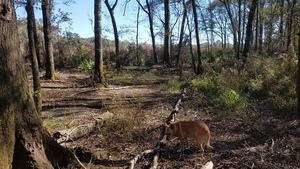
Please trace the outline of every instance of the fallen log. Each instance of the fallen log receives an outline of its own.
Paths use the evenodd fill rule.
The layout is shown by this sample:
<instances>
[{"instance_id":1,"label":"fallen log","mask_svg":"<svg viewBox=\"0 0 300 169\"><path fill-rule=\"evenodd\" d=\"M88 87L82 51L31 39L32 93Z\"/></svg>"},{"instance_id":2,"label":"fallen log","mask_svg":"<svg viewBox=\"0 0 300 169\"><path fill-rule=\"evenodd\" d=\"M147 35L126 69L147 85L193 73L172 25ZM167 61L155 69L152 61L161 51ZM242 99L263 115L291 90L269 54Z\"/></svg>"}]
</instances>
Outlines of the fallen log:
<instances>
[{"instance_id":1,"label":"fallen log","mask_svg":"<svg viewBox=\"0 0 300 169\"><path fill-rule=\"evenodd\" d=\"M88 135L89 134L94 131L98 126L99 128L99 124L104 123L105 123L105 120L110 118L114 115L113 114L107 111L100 115L98 115L95 117L93 116L94 121L84 125L80 125L70 129L61 130L54 133L53 136L53 137L59 144L69 142L78 140L78 139Z\"/></svg>"},{"instance_id":2,"label":"fallen log","mask_svg":"<svg viewBox=\"0 0 300 169\"><path fill-rule=\"evenodd\" d=\"M89 134L93 131L95 131L96 127L98 123L98 122L96 119L95 122L86 124L87 125L80 125L76 127L71 129L67 129L55 132L53 135L53 138L56 139L57 143L61 144L62 143L74 141Z\"/></svg>"}]
</instances>

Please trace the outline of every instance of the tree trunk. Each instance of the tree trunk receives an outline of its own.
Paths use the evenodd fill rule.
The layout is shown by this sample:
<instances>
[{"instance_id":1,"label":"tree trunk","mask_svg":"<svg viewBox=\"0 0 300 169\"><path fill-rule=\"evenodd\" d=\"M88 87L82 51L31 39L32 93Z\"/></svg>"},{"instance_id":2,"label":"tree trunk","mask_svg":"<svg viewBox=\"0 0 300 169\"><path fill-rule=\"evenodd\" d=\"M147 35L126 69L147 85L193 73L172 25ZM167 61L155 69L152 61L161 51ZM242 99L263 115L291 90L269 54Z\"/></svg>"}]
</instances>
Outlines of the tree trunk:
<instances>
[{"instance_id":1,"label":"tree trunk","mask_svg":"<svg viewBox=\"0 0 300 169\"><path fill-rule=\"evenodd\" d=\"M41 62L41 57L40 50L39 46L40 42L37 32L36 23L34 14L33 12L33 16L34 20L33 23L33 27L32 31L33 29L34 43L35 41L34 45L35 45L36 56L38 64L38 68L42 68L43 66Z\"/></svg>"},{"instance_id":2,"label":"tree trunk","mask_svg":"<svg viewBox=\"0 0 300 169\"><path fill-rule=\"evenodd\" d=\"M260 2L259 9L261 9L259 13L259 29L258 44L258 50L259 54L262 54L263 50L263 38L264 26L263 22L264 24L264 20L262 16L263 15L262 13L263 7L264 9L265 0L261 0Z\"/></svg>"},{"instance_id":3,"label":"tree trunk","mask_svg":"<svg viewBox=\"0 0 300 169\"><path fill-rule=\"evenodd\" d=\"M95 39L95 64L94 77L94 81L96 81L98 83L103 84L106 88L107 86L107 84L104 75L103 66L103 62L102 43L102 27L101 20L102 22L101 11L101 0L95 0L94 3L94 13L95 23L94 27Z\"/></svg>"},{"instance_id":4,"label":"tree trunk","mask_svg":"<svg viewBox=\"0 0 300 169\"><path fill-rule=\"evenodd\" d=\"M182 0L183 5L184 9L182 19L180 34L178 48L177 59L176 63L178 66L179 62L181 53L182 45L183 38L184 32L185 22L187 15L187 3L186 5L185 0Z\"/></svg>"},{"instance_id":5,"label":"tree trunk","mask_svg":"<svg viewBox=\"0 0 300 169\"><path fill-rule=\"evenodd\" d=\"M189 19L187 16L187 25L189 33L189 47L191 56L193 69L194 73L197 73L195 59L193 52L192 39L192 30L189 23Z\"/></svg>"},{"instance_id":6,"label":"tree trunk","mask_svg":"<svg viewBox=\"0 0 300 169\"><path fill-rule=\"evenodd\" d=\"M152 7L150 5L148 0L146 0L147 6L149 12L148 13L150 14L148 14L150 29L151 36L152 42L153 53L154 63L158 63L157 53L156 50L156 46L155 37L153 25L153 16Z\"/></svg>"},{"instance_id":7,"label":"tree trunk","mask_svg":"<svg viewBox=\"0 0 300 169\"><path fill-rule=\"evenodd\" d=\"M225 8L227 12L230 22L232 28L233 40L233 44L235 52L235 55L238 60L239 58L239 54L237 38L237 30L234 19L233 18L231 10L229 4L228 0L220 0L225 6Z\"/></svg>"},{"instance_id":8,"label":"tree trunk","mask_svg":"<svg viewBox=\"0 0 300 169\"><path fill-rule=\"evenodd\" d=\"M297 78L297 85L296 83L297 88L296 93L297 91L297 105L298 117L300 120L300 33L298 33L298 63Z\"/></svg>"},{"instance_id":9,"label":"tree trunk","mask_svg":"<svg viewBox=\"0 0 300 169\"><path fill-rule=\"evenodd\" d=\"M54 62L53 49L52 38L51 21L52 5L51 1L53 0L42 0L42 5L43 23L44 39L45 43L46 61L46 71L45 78L53 80L55 80L56 76L55 78Z\"/></svg>"},{"instance_id":10,"label":"tree trunk","mask_svg":"<svg viewBox=\"0 0 300 169\"><path fill-rule=\"evenodd\" d=\"M255 31L255 36L254 47L254 51L257 52L258 50L258 39L259 35L258 37L259 33L259 9L257 5L256 16Z\"/></svg>"},{"instance_id":11,"label":"tree trunk","mask_svg":"<svg viewBox=\"0 0 300 169\"><path fill-rule=\"evenodd\" d=\"M203 21L202 22L204 26L206 36L207 42L207 51L208 53L211 49L210 50L210 46L212 46L212 41L210 42L210 38L211 38L211 41L212 39L213 38L209 36L209 35L208 31L209 33L208 27L205 20L207 20L204 15L202 11L200 11L201 18Z\"/></svg>"},{"instance_id":12,"label":"tree trunk","mask_svg":"<svg viewBox=\"0 0 300 169\"><path fill-rule=\"evenodd\" d=\"M118 0L115 0L115 2L112 7L110 5L108 1L109 0L106 0L104 1L107 8L109 12L111 18L113 29L114 35L115 47L116 63L116 68L120 68L121 66L121 61L119 57L119 38L118 31L115 18L114 15L114 10L118 2Z\"/></svg>"},{"instance_id":13,"label":"tree trunk","mask_svg":"<svg viewBox=\"0 0 300 169\"><path fill-rule=\"evenodd\" d=\"M254 17L255 12L257 5L257 0L252 0L252 4L250 8L248 19L248 22L246 28L246 37L245 41L244 48L242 56L243 56L243 60L245 61L247 57L247 55L249 51L251 38L252 38L252 25Z\"/></svg>"},{"instance_id":14,"label":"tree trunk","mask_svg":"<svg viewBox=\"0 0 300 169\"><path fill-rule=\"evenodd\" d=\"M240 51L241 45L240 47L241 43L241 19L242 21L241 17L242 19L241 14L241 7L242 5L241 0L238 0L238 25L236 29L237 31L237 37L238 35L237 40L237 46L236 53L236 57L239 61L240 57Z\"/></svg>"},{"instance_id":15,"label":"tree trunk","mask_svg":"<svg viewBox=\"0 0 300 169\"><path fill-rule=\"evenodd\" d=\"M140 11L140 7L138 4L138 9L136 21L137 21L136 30L136 62L139 66L141 62L140 63L139 52L139 23Z\"/></svg>"},{"instance_id":16,"label":"tree trunk","mask_svg":"<svg viewBox=\"0 0 300 169\"><path fill-rule=\"evenodd\" d=\"M147 11L140 2L139 0L136 0L139 4L142 9L148 16L149 22L149 26L151 37L152 45L153 55L154 63L158 63L157 53L156 50L156 46L154 30L153 25L153 9L152 4L154 3L151 3L150 5L149 0L146 0Z\"/></svg>"},{"instance_id":17,"label":"tree trunk","mask_svg":"<svg viewBox=\"0 0 300 169\"><path fill-rule=\"evenodd\" d=\"M292 4L290 5L288 5L288 7L290 11L289 15L288 13L287 30L287 43L286 50L287 52L291 43L292 28L293 24L293 20L294 10L296 2L296 0L292 0Z\"/></svg>"},{"instance_id":18,"label":"tree trunk","mask_svg":"<svg viewBox=\"0 0 300 169\"><path fill-rule=\"evenodd\" d=\"M38 115L29 88L28 80L26 74L25 68L23 63L23 59L20 55L19 42L15 17L14 12L13 0L0 0L0 80L1 78L0 85L0 139L0 160L1 168L9 169L12 168L54 168L53 166L62 168L71 167L75 168L80 166L75 164L72 166L68 166L68 163L74 159L67 150L56 143L42 125L41 119Z\"/></svg>"},{"instance_id":19,"label":"tree trunk","mask_svg":"<svg viewBox=\"0 0 300 169\"><path fill-rule=\"evenodd\" d=\"M197 46L197 55L198 59L197 70L196 74L198 74L198 75L203 73L203 70L201 58L200 40L199 39L199 30L197 13L196 8L195 0L192 0L193 15L195 27L196 44Z\"/></svg>"},{"instance_id":20,"label":"tree trunk","mask_svg":"<svg viewBox=\"0 0 300 169\"><path fill-rule=\"evenodd\" d=\"M33 6L34 4L34 0L27 0L26 8L27 14L27 28L28 32L29 48L29 53L31 60L31 65L33 78L33 82L34 92L33 96L35 103L36 108L38 113L40 114L42 110L42 105L41 88L39 76L39 68L37 59L37 55L34 36L35 18L34 14L34 10Z\"/></svg>"},{"instance_id":21,"label":"tree trunk","mask_svg":"<svg viewBox=\"0 0 300 169\"><path fill-rule=\"evenodd\" d=\"M163 59L164 57L163 61L165 64L170 65L170 38L171 34L170 29L170 0L164 0L164 8L165 6L164 14L165 18L164 29L165 33L164 31L164 54Z\"/></svg>"}]
</instances>

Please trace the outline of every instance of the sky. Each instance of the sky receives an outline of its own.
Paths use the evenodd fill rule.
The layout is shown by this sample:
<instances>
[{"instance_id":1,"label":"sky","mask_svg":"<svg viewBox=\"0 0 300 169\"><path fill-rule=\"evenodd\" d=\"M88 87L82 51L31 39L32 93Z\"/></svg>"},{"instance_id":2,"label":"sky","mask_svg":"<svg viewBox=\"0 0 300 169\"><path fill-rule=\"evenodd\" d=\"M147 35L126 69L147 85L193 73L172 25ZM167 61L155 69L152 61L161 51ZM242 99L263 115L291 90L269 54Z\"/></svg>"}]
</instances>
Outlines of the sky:
<instances>
[{"instance_id":1,"label":"sky","mask_svg":"<svg viewBox=\"0 0 300 169\"><path fill-rule=\"evenodd\" d=\"M90 21L90 19L94 20L94 0L76 0L75 3L68 6L61 4L56 5L54 13L59 9L63 11L71 13L70 17L72 18L72 25L65 24L61 24L62 30L68 30L74 33L78 33L80 37L86 38L94 36L93 30L93 26ZM135 31L136 23L137 7L137 3L134 1L130 1L126 8L127 9L125 15L123 15L125 6L125 1L123 0L118 2L115 10L115 16L118 28L120 40L134 41L135 37L135 33L121 33L128 27ZM110 30L112 33L112 26L110 16L108 15L108 11L103 1L102 2L102 9L103 13L102 18L102 29L103 29L102 33L104 37L109 39L113 39L113 34L105 30ZM144 42L150 41L150 37L148 31L147 25L147 21L142 21L141 25L139 30L141 39L139 41ZM20 7L16 8L17 17L19 18L26 17L26 12L24 8ZM36 10L36 19L42 18L42 14L41 10ZM145 15L141 10L141 17L140 15L141 20L145 20ZM61 0L56 0L57 3Z\"/></svg>"}]
</instances>

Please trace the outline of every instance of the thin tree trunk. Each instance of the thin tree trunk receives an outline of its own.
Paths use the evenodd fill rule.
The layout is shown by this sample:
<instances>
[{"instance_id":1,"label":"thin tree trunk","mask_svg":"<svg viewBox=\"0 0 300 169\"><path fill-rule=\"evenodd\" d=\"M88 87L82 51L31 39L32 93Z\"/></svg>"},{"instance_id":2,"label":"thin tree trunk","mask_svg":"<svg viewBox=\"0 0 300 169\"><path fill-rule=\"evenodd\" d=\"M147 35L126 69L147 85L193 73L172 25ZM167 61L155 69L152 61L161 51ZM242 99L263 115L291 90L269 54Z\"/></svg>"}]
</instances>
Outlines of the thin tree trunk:
<instances>
[{"instance_id":1,"label":"thin tree trunk","mask_svg":"<svg viewBox=\"0 0 300 169\"><path fill-rule=\"evenodd\" d=\"M168 65L170 65L170 38L171 34L170 29L170 0L164 0L164 8L165 6L164 14L165 18L164 29L165 33L164 31L164 51L163 62L167 64Z\"/></svg>"},{"instance_id":2,"label":"thin tree trunk","mask_svg":"<svg viewBox=\"0 0 300 169\"><path fill-rule=\"evenodd\" d=\"M205 21L206 19L203 14L201 10L200 12L201 18L203 21L205 32L208 46L207 44L207 52L211 51L210 50L210 46L212 45L210 42L210 38L212 37L209 37L208 28L208 27Z\"/></svg>"},{"instance_id":3,"label":"thin tree trunk","mask_svg":"<svg viewBox=\"0 0 300 169\"><path fill-rule=\"evenodd\" d=\"M41 88L39 76L39 70L36 52L36 49L34 35L34 27L35 23L34 8L33 9L34 1L32 0L27 0L26 8L27 14L27 27L29 43L29 53L31 60L31 64L33 79L33 84L34 92L33 96L35 103L36 108L38 113L41 114L42 108L42 103Z\"/></svg>"},{"instance_id":4,"label":"thin tree trunk","mask_svg":"<svg viewBox=\"0 0 300 169\"><path fill-rule=\"evenodd\" d=\"M120 68L121 66L121 61L119 57L119 51L120 53L119 44L119 37L118 30L116 22L114 15L114 10L118 2L118 0L115 0L115 2L111 7L110 5L108 1L109 0L106 0L104 1L107 8L109 12L111 19L113 28L114 36L115 46L116 68Z\"/></svg>"},{"instance_id":5,"label":"thin tree trunk","mask_svg":"<svg viewBox=\"0 0 300 169\"><path fill-rule=\"evenodd\" d=\"M297 88L296 93L297 91L297 105L298 117L300 120L300 33L298 33L298 63L297 78L297 85L296 83Z\"/></svg>"},{"instance_id":6,"label":"thin tree trunk","mask_svg":"<svg viewBox=\"0 0 300 169\"><path fill-rule=\"evenodd\" d=\"M248 19L248 22L246 28L246 37L244 47L243 53L242 54L244 62L244 64L247 58L247 55L249 51L250 47L250 43L252 36L252 25L254 17L255 12L257 5L257 0L252 0L252 4L250 8Z\"/></svg>"},{"instance_id":7,"label":"thin tree trunk","mask_svg":"<svg viewBox=\"0 0 300 169\"><path fill-rule=\"evenodd\" d=\"M139 0L136 0L144 12L148 15L149 25L150 32L152 44L153 55L154 63L158 63L157 53L156 50L156 46L154 30L153 25L153 6L152 8L153 3L153 1L150 5L149 0L146 0L146 3L147 11L140 2Z\"/></svg>"},{"instance_id":8,"label":"thin tree trunk","mask_svg":"<svg viewBox=\"0 0 300 169\"><path fill-rule=\"evenodd\" d=\"M198 74L198 75L203 73L203 70L201 58L201 54L200 43L199 34L198 30L199 32L198 20L196 8L195 0L192 0L193 15L195 27L196 44L197 48L197 55L198 59L197 70L196 74Z\"/></svg>"},{"instance_id":9,"label":"thin tree trunk","mask_svg":"<svg viewBox=\"0 0 300 169\"><path fill-rule=\"evenodd\" d=\"M193 52L192 39L192 30L189 23L189 19L187 16L187 25L189 33L189 48L191 56L193 69L194 73L197 73L195 59Z\"/></svg>"},{"instance_id":10,"label":"thin tree trunk","mask_svg":"<svg viewBox=\"0 0 300 169\"><path fill-rule=\"evenodd\" d=\"M180 56L181 56L182 44L184 32L185 23L187 15L187 3L186 5L185 0L182 0L183 5L184 9L183 13L181 26L180 33L178 48L177 59L176 63L177 65L179 64Z\"/></svg>"},{"instance_id":11,"label":"thin tree trunk","mask_svg":"<svg viewBox=\"0 0 300 169\"><path fill-rule=\"evenodd\" d=\"M140 6L138 5L137 19L136 32L136 60L138 64L139 65L140 65L139 50L139 22L140 10Z\"/></svg>"},{"instance_id":12,"label":"thin tree trunk","mask_svg":"<svg viewBox=\"0 0 300 169\"><path fill-rule=\"evenodd\" d=\"M289 6L290 13L288 14L288 18L287 33L287 43L286 50L287 52L291 43L291 36L292 32L293 20L294 10L296 2L296 0L292 0L292 4L290 5Z\"/></svg>"},{"instance_id":13,"label":"thin tree trunk","mask_svg":"<svg viewBox=\"0 0 300 169\"><path fill-rule=\"evenodd\" d=\"M35 48L38 65L38 68L42 68L43 66L42 61L41 63L41 59L40 48L39 47L40 41L37 33L36 22L34 19L33 26L33 32Z\"/></svg>"},{"instance_id":14,"label":"thin tree trunk","mask_svg":"<svg viewBox=\"0 0 300 169\"><path fill-rule=\"evenodd\" d=\"M228 0L220 0L225 6L225 8L227 12L230 22L232 28L233 40L233 44L235 52L235 55L238 60L239 58L239 50L238 50L239 48L237 40L237 28L235 24L235 22L232 15Z\"/></svg>"},{"instance_id":15,"label":"thin tree trunk","mask_svg":"<svg viewBox=\"0 0 300 169\"><path fill-rule=\"evenodd\" d=\"M262 15L261 17L262 13L260 11L259 19L260 17L259 24L259 29L258 44L258 48L259 54L262 54L263 50L263 38L264 26L263 22L264 22ZM260 2L259 9L263 9L264 8L265 0L260 0Z\"/></svg>"},{"instance_id":16,"label":"thin tree trunk","mask_svg":"<svg viewBox=\"0 0 300 169\"><path fill-rule=\"evenodd\" d=\"M258 50L258 39L259 35L258 37L259 33L259 9L257 5L256 16L256 20L255 35L254 50L255 51L257 52Z\"/></svg>"},{"instance_id":17,"label":"thin tree trunk","mask_svg":"<svg viewBox=\"0 0 300 169\"><path fill-rule=\"evenodd\" d=\"M52 4L51 0L42 0L42 5L43 23L44 39L45 43L46 61L46 72L45 77L48 79L54 80L56 79L55 75L54 62L53 50L52 37L51 22Z\"/></svg>"},{"instance_id":18,"label":"thin tree trunk","mask_svg":"<svg viewBox=\"0 0 300 169\"><path fill-rule=\"evenodd\" d=\"M238 0L238 27L236 28L237 30L237 34L238 38L237 39L237 43L236 56L239 61L240 57L240 51L241 45L240 47L241 43L241 19L242 21L241 16L241 9L242 3L241 5L241 0Z\"/></svg>"},{"instance_id":19,"label":"thin tree trunk","mask_svg":"<svg viewBox=\"0 0 300 169\"><path fill-rule=\"evenodd\" d=\"M95 23L94 27L95 41L94 39L95 45L95 58L94 81L97 83L103 84L106 88L108 86L105 79L104 75L103 64L102 43L102 27L101 20L102 22L101 11L101 0L94 0L94 13Z\"/></svg>"}]
</instances>

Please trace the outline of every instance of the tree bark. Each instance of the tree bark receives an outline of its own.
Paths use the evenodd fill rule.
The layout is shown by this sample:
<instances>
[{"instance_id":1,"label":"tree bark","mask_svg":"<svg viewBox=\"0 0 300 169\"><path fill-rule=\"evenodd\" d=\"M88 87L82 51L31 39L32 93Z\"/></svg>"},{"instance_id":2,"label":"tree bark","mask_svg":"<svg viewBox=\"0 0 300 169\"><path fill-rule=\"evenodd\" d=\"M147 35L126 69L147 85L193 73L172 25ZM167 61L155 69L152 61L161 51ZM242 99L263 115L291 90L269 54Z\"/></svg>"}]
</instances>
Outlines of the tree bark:
<instances>
[{"instance_id":1,"label":"tree bark","mask_svg":"<svg viewBox=\"0 0 300 169\"><path fill-rule=\"evenodd\" d=\"M298 117L300 120L300 33L298 33L298 63L297 78L297 83L296 85L297 89L296 87L297 91L296 89L297 95L297 105Z\"/></svg>"},{"instance_id":2,"label":"tree bark","mask_svg":"<svg viewBox=\"0 0 300 169\"><path fill-rule=\"evenodd\" d=\"M198 75L203 73L203 70L201 58L201 53L200 44L199 33L198 18L196 8L195 0L192 0L193 15L195 27L196 44L197 48L197 56L198 60L197 69L196 75L197 73Z\"/></svg>"},{"instance_id":3,"label":"tree bark","mask_svg":"<svg viewBox=\"0 0 300 169\"><path fill-rule=\"evenodd\" d=\"M113 28L115 44L115 48L116 62L116 68L120 68L121 66L121 61L119 57L119 51L120 53L119 46L119 38L117 26L116 21L114 15L114 10L118 2L118 0L115 0L115 3L111 6L108 1L109 0L106 0L104 1L107 8L109 12L111 19Z\"/></svg>"},{"instance_id":4,"label":"tree bark","mask_svg":"<svg viewBox=\"0 0 300 169\"><path fill-rule=\"evenodd\" d=\"M43 23L44 39L45 43L46 61L46 69L45 78L53 80L55 80L56 76L55 78L54 60L53 51L52 37L51 22L52 4L52 0L42 0L42 5Z\"/></svg>"},{"instance_id":5,"label":"tree bark","mask_svg":"<svg viewBox=\"0 0 300 169\"><path fill-rule=\"evenodd\" d=\"M250 8L248 19L248 22L246 28L246 37L244 47L243 54L242 52L243 60L245 61L250 48L250 42L252 38L252 25L254 17L255 12L257 5L257 0L252 0L252 4Z\"/></svg>"},{"instance_id":6,"label":"tree bark","mask_svg":"<svg viewBox=\"0 0 300 169\"><path fill-rule=\"evenodd\" d=\"M182 19L180 33L178 48L177 59L176 63L178 66L179 62L181 53L182 45L183 38L184 32L185 22L187 15L187 3L186 5L185 0L182 0L183 6L184 7Z\"/></svg>"},{"instance_id":7,"label":"tree bark","mask_svg":"<svg viewBox=\"0 0 300 169\"><path fill-rule=\"evenodd\" d=\"M287 52L291 43L291 38L292 32L293 20L294 16L293 18L296 2L296 0L292 0L292 4L290 6L290 2L288 6L290 12L289 12L288 16L287 27L287 43L286 50Z\"/></svg>"},{"instance_id":8,"label":"tree bark","mask_svg":"<svg viewBox=\"0 0 300 169\"><path fill-rule=\"evenodd\" d=\"M78 165L68 166L70 161L74 160L68 151L56 143L42 125L41 119L38 115L29 88L28 80L26 74L25 68L23 63L23 59L20 55L19 43L17 31L16 20L14 12L13 0L0 0L0 80L0 132L0 160L1 168L9 169L12 168L49 168L60 167L65 168L70 167L79 167Z\"/></svg>"},{"instance_id":9,"label":"tree bark","mask_svg":"<svg viewBox=\"0 0 300 169\"><path fill-rule=\"evenodd\" d=\"M224 5L228 15L232 29L233 39L233 44L235 52L235 55L238 60L239 58L239 54L237 38L237 28L234 20L233 17L229 4L228 0L220 0Z\"/></svg>"},{"instance_id":10,"label":"tree bark","mask_svg":"<svg viewBox=\"0 0 300 169\"><path fill-rule=\"evenodd\" d=\"M164 51L163 62L168 65L170 65L170 38L171 34L170 29L170 0L164 0L164 8L165 6L164 14L165 18L164 29L165 33L164 31Z\"/></svg>"},{"instance_id":11,"label":"tree bark","mask_svg":"<svg viewBox=\"0 0 300 169\"><path fill-rule=\"evenodd\" d=\"M94 81L96 81L98 83L102 84L106 87L108 86L106 81L105 79L103 67L103 62L102 43L102 25L101 20L102 22L101 11L101 0L94 0L94 13L95 23L94 27L95 39L95 62L94 77Z\"/></svg>"},{"instance_id":12,"label":"tree bark","mask_svg":"<svg viewBox=\"0 0 300 169\"><path fill-rule=\"evenodd\" d=\"M36 47L35 44L36 44L34 36L35 18L34 14L34 10L33 6L34 4L34 0L27 0L26 8L27 14L27 26L29 45L29 53L31 60L31 66L33 78L33 82L34 92L33 96L35 103L36 108L39 114L41 113L42 109L42 103L41 88L39 76L39 70Z\"/></svg>"},{"instance_id":13,"label":"tree bark","mask_svg":"<svg viewBox=\"0 0 300 169\"><path fill-rule=\"evenodd\" d=\"M154 30L153 25L153 3L151 3L150 5L149 0L146 0L147 11L140 2L139 0L136 0L139 4L143 11L148 15L149 25L150 32L151 36L152 45L153 55L154 63L158 63L157 53L156 50L156 46Z\"/></svg>"},{"instance_id":14,"label":"tree bark","mask_svg":"<svg viewBox=\"0 0 300 169\"><path fill-rule=\"evenodd\" d=\"M189 19L187 16L187 25L189 33L189 48L191 56L193 69L194 73L197 73L195 59L193 52L192 39L192 31L191 27L189 23Z\"/></svg>"}]
</instances>

